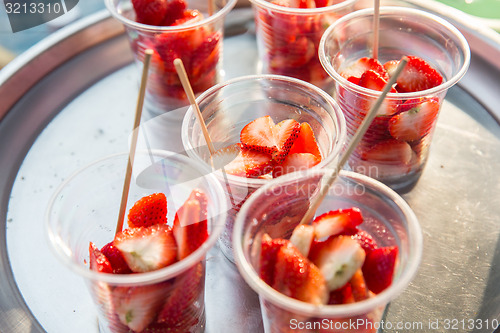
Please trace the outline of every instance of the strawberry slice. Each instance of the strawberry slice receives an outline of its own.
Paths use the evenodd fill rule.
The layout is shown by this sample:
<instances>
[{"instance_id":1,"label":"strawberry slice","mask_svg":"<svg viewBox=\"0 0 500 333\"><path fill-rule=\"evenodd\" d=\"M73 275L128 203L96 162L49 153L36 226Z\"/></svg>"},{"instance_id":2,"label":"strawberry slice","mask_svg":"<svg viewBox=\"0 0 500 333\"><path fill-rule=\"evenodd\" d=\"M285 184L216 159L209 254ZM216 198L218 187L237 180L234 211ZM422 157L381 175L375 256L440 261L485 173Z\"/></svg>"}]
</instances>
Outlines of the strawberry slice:
<instances>
[{"instance_id":1,"label":"strawberry slice","mask_svg":"<svg viewBox=\"0 0 500 333\"><path fill-rule=\"evenodd\" d=\"M177 259L181 260L188 256L201 246L205 242L208 237L207 220L207 209L206 204L207 200L204 193L195 189L191 193L185 203L180 207L175 216L173 227L173 234L178 248Z\"/></svg>"},{"instance_id":2,"label":"strawberry slice","mask_svg":"<svg viewBox=\"0 0 500 333\"><path fill-rule=\"evenodd\" d=\"M302 224L295 227L290 238L290 242L295 246L304 257L308 257L309 252L312 244L314 240L314 227L311 225Z\"/></svg>"},{"instance_id":3,"label":"strawberry slice","mask_svg":"<svg viewBox=\"0 0 500 333\"><path fill-rule=\"evenodd\" d=\"M394 139L388 139L390 140L383 141L373 146L373 147L362 153L361 157L363 160L372 161L390 164L405 165L411 162L413 154L411 147L409 144L403 141L399 141Z\"/></svg>"},{"instance_id":4,"label":"strawberry slice","mask_svg":"<svg viewBox=\"0 0 500 333\"><path fill-rule=\"evenodd\" d=\"M322 161L314 155L309 153L295 153L293 154L289 154L285 159L282 164L275 166L272 174L273 178L279 177L279 176L293 172L306 170L320 163Z\"/></svg>"},{"instance_id":5,"label":"strawberry slice","mask_svg":"<svg viewBox=\"0 0 500 333\"><path fill-rule=\"evenodd\" d=\"M274 154L278 149L275 142L275 126L274 122L270 116L265 116L256 119L246 125L242 130L240 134L240 140L242 144L246 147L256 151L268 154Z\"/></svg>"},{"instance_id":6,"label":"strawberry slice","mask_svg":"<svg viewBox=\"0 0 500 333\"><path fill-rule=\"evenodd\" d=\"M305 122L300 124L300 130L297 137L292 146L288 154L301 153L308 153L312 154L321 160L322 156L318 145L313 131L309 123Z\"/></svg>"},{"instance_id":7,"label":"strawberry slice","mask_svg":"<svg viewBox=\"0 0 500 333\"><path fill-rule=\"evenodd\" d=\"M360 229L358 229L356 233L350 236L358 242L365 252L367 254L372 251L378 247L378 245L371 235L365 231Z\"/></svg>"},{"instance_id":8,"label":"strawberry slice","mask_svg":"<svg viewBox=\"0 0 500 333\"><path fill-rule=\"evenodd\" d=\"M329 297L328 304L331 305L347 304L356 302L354 298L351 284L348 282L343 286L337 289L330 292Z\"/></svg>"},{"instance_id":9,"label":"strawberry slice","mask_svg":"<svg viewBox=\"0 0 500 333\"><path fill-rule=\"evenodd\" d=\"M167 12L167 0L131 0L136 16L136 21L140 23L151 25L160 25L162 22Z\"/></svg>"},{"instance_id":10,"label":"strawberry slice","mask_svg":"<svg viewBox=\"0 0 500 333\"><path fill-rule=\"evenodd\" d=\"M378 91L382 91L387 83L387 80L383 78L380 74L372 70L368 70L362 74L359 80L359 86L369 89ZM397 110L398 101L390 100L385 100L382 104L379 109L377 115L390 115L394 114ZM372 105L375 104L376 98L368 97L359 97L357 101L358 106L362 111L367 112L371 109ZM393 93L397 93L396 89L392 88L389 92Z\"/></svg>"},{"instance_id":11,"label":"strawberry slice","mask_svg":"<svg viewBox=\"0 0 500 333\"><path fill-rule=\"evenodd\" d=\"M443 78L441 74L423 59L415 56L408 56L408 62L407 64L397 79L397 90L400 92L415 92L433 88L439 85L443 82Z\"/></svg>"},{"instance_id":12,"label":"strawberry slice","mask_svg":"<svg viewBox=\"0 0 500 333\"><path fill-rule=\"evenodd\" d=\"M440 105L438 101L434 99L426 99L426 100L407 111L402 112L392 117L389 122L389 131L394 138L403 141L414 141L420 139L429 133L432 129L440 108Z\"/></svg>"},{"instance_id":13,"label":"strawberry slice","mask_svg":"<svg viewBox=\"0 0 500 333\"><path fill-rule=\"evenodd\" d=\"M126 229L115 236L114 244L121 252L130 269L134 272L146 272L156 270L167 266L176 261L177 253L177 248L172 229L167 224L158 224L145 228L132 228Z\"/></svg>"},{"instance_id":14,"label":"strawberry slice","mask_svg":"<svg viewBox=\"0 0 500 333\"><path fill-rule=\"evenodd\" d=\"M167 201L166 196L162 193L155 193L148 196L146 196L137 201L129 211L128 216L128 225L133 228L138 227L148 227L157 224L162 224L167 223Z\"/></svg>"},{"instance_id":15,"label":"strawberry slice","mask_svg":"<svg viewBox=\"0 0 500 333\"><path fill-rule=\"evenodd\" d=\"M333 236L322 242L316 242L310 252L309 259L319 268L325 279L329 290L331 291L339 288L345 285L352 277L357 270L361 268L365 259L365 253L357 241L348 236L338 235L340 236Z\"/></svg>"},{"instance_id":16,"label":"strawberry slice","mask_svg":"<svg viewBox=\"0 0 500 333\"><path fill-rule=\"evenodd\" d=\"M118 286L111 291L111 297L112 303L119 318L120 322L128 326L130 330L137 332L141 332L150 324L155 320L163 301L166 297L170 288L170 284L166 283L159 283L157 284L133 287L126 287Z\"/></svg>"},{"instance_id":17,"label":"strawberry slice","mask_svg":"<svg viewBox=\"0 0 500 333\"><path fill-rule=\"evenodd\" d=\"M389 78L392 77L395 72L396 69L399 64L399 60L391 60L387 62L383 64L383 66L389 77Z\"/></svg>"},{"instance_id":18,"label":"strawberry slice","mask_svg":"<svg viewBox=\"0 0 500 333\"><path fill-rule=\"evenodd\" d=\"M162 25L167 26L171 25L177 20L183 17L184 13L187 8L187 4L186 4L185 0L168 0L167 3L167 10L162 22Z\"/></svg>"},{"instance_id":19,"label":"strawberry slice","mask_svg":"<svg viewBox=\"0 0 500 333\"><path fill-rule=\"evenodd\" d=\"M281 238L273 239L267 234L264 234L261 238L261 247L259 267L259 274L261 279L269 285L273 286L274 280L274 273L276 262L277 254L280 248L285 245L289 243L289 241Z\"/></svg>"},{"instance_id":20,"label":"strawberry slice","mask_svg":"<svg viewBox=\"0 0 500 333\"><path fill-rule=\"evenodd\" d=\"M104 254L109 261L111 265L112 269L112 273L117 274L127 274L132 272L119 249L114 246L114 242L110 242L104 246L101 250L102 254Z\"/></svg>"},{"instance_id":21,"label":"strawberry slice","mask_svg":"<svg viewBox=\"0 0 500 333\"><path fill-rule=\"evenodd\" d=\"M211 157L215 169L223 168L226 173L237 176L251 178L255 178L268 173L272 170L272 159L271 155L250 149L239 144L235 144L216 151Z\"/></svg>"},{"instance_id":22,"label":"strawberry slice","mask_svg":"<svg viewBox=\"0 0 500 333\"><path fill-rule=\"evenodd\" d=\"M363 265L362 269L365 280L369 290L375 293L379 293L388 287L389 287L392 282L395 267L398 254L398 246L390 246L388 247L383 247L375 249L367 254L365 262Z\"/></svg>"},{"instance_id":23,"label":"strawberry slice","mask_svg":"<svg viewBox=\"0 0 500 333\"><path fill-rule=\"evenodd\" d=\"M294 142L297 138L300 130L300 124L293 119L286 119L276 124L274 133L275 137L275 144L277 148L277 152L273 153L273 159L278 163L282 163L288 154Z\"/></svg>"},{"instance_id":24,"label":"strawberry slice","mask_svg":"<svg viewBox=\"0 0 500 333\"><path fill-rule=\"evenodd\" d=\"M347 79L348 77L360 78L366 71L371 70L380 75L383 79L388 80L389 77L383 65L376 59L365 57L358 59L358 60L341 71L341 75Z\"/></svg>"},{"instance_id":25,"label":"strawberry slice","mask_svg":"<svg viewBox=\"0 0 500 333\"><path fill-rule=\"evenodd\" d=\"M353 207L354 208L342 209L328 212L316 217L313 222L314 230L316 239L322 239L333 235L337 235L350 232L363 222L363 217L359 208Z\"/></svg>"},{"instance_id":26,"label":"strawberry slice","mask_svg":"<svg viewBox=\"0 0 500 333\"><path fill-rule=\"evenodd\" d=\"M96 271L100 273L113 273L113 269L108 259L97 247L94 243L90 242L89 245L89 261L90 269Z\"/></svg>"},{"instance_id":27,"label":"strawberry slice","mask_svg":"<svg viewBox=\"0 0 500 333\"><path fill-rule=\"evenodd\" d=\"M309 303L318 305L327 303L328 298L328 292L323 275L317 267L300 253L291 243L281 246L277 254L273 287L284 295Z\"/></svg>"},{"instance_id":28,"label":"strawberry slice","mask_svg":"<svg viewBox=\"0 0 500 333\"><path fill-rule=\"evenodd\" d=\"M175 20L171 25L174 26L184 25L191 24L201 21L204 17L202 13L200 11L196 10L186 9L182 14L182 16Z\"/></svg>"},{"instance_id":29,"label":"strawberry slice","mask_svg":"<svg viewBox=\"0 0 500 333\"><path fill-rule=\"evenodd\" d=\"M302 35L283 47L272 50L272 51L269 63L270 68L278 70L285 68L294 68L303 66L309 63L316 55L316 48L314 42L310 39Z\"/></svg>"}]
</instances>

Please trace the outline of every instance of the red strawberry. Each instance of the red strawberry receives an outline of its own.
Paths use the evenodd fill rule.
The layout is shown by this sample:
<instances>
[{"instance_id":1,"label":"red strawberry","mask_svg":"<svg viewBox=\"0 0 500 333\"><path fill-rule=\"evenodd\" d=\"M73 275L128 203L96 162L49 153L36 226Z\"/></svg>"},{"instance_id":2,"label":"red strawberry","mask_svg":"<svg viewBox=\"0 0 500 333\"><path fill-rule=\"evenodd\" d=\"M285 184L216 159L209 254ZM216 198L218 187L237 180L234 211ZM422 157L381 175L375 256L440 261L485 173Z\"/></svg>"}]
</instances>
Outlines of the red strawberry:
<instances>
[{"instance_id":1,"label":"red strawberry","mask_svg":"<svg viewBox=\"0 0 500 333\"><path fill-rule=\"evenodd\" d=\"M211 157L215 170L224 167L224 171L229 174L242 177L253 178L269 173L272 169L272 159L271 155L246 148L238 144L235 144L216 151Z\"/></svg>"},{"instance_id":2,"label":"red strawberry","mask_svg":"<svg viewBox=\"0 0 500 333\"><path fill-rule=\"evenodd\" d=\"M392 77L396 69L399 64L399 60L392 60L387 62L383 65L383 66L389 77L389 78Z\"/></svg>"},{"instance_id":3,"label":"red strawberry","mask_svg":"<svg viewBox=\"0 0 500 333\"><path fill-rule=\"evenodd\" d=\"M273 288L285 295L305 302L318 305L321 304L326 304L328 296L325 280L319 269L310 261L301 254L291 243L281 246L277 254L275 267Z\"/></svg>"},{"instance_id":4,"label":"red strawberry","mask_svg":"<svg viewBox=\"0 0 500 333\"><path fill-rule=\"evenodd\" d=\"M389 130L392 136L397 139L403 141L412 141L420 139L429 133L433 127L439 111L440 105L438 101L433 99L427 99L410 110L399 113L391 118L389 122Z\"/></svg>"},{"instance_id":5,"label":"red strawberry","mask_svg":"<svg viewBox=\"0 0 500 333\"><path fill-rule=\"evenodd\" d=\"M300 130L297 137L292 146L288 154L299 153L310 153L314 155L321 160L322 156L319 148L313 131L309 123L305 122L300 124Z\"/></svg>"},{"instance_id":6,"label":"red strawberry","mask_svg":"<svg viewBox=\"0 0 500 333\"><path fill-rule=\"evenodd\" d=\"M89 245L89 256L90 254L89 261L90 269L96 271L100 273L113 273L113 270L111 265L109 261L105 255L100 251L94 243L90 242Z\"/></svg>"},{"instance_id":7,"label":"red strawberry","mask_svg":"<svg viewBox=\"0 0 500 333\"><path fill-rule=\"evenodd\" d=\"M432 67L424 60L415 56L408 56L408 62L397 80L397 90L400 92L415 92L433 88L439 85L443 82L443 78L439 72Z\"/></svg>"},{"instance_id":8,"label":"red strawberry","mask_svg":"<svg viewBox=\"0 0 500 333\"><path fill-rule=\"evenodd\" d=\"M355 207L354 208L342 209L327 212L315 218L312 225L315 227L315 238L320 239L325 238L333 235L337 235L348 232L354 229L363 222L363 218L360 209Z\"/></svg>"},{"instance_id":9,"label":"red strawberry","mask_svg":"<svg viewBox=\"0 0 500 333\"><path fill-rule=\"evenodd\" d=\"M174 26L189 24L192 24L200 21L203 20L203 15L200 11L188 9L184 11L182 16L174 21L171 25Z\"/></svg>"},{"instance_id":10,"label":"red strawberry","mask_svg":"<svg viewBox=\"0 0 500 333\"><path fill-rule=\"evenodd\" d=\"M356 302L354 298L351 284L348 282L343 286L330 292L329 297L328 304L331 305L347 304Z\"/></svg>"},{"instance_id":11,"label":"red strawberry","mask_svg":"<svg viewBox=\"0 0 500 333\"><path fill-rule=\"evenodd\" d=\"M148 227L152 225L167 223L167 203L166 196L162 193L156 193L146 196L137 201L129 211L128 216L128 225L133 228L138 227Z\"/></svg>"},{"instance_id":12,"label":"red strawberry","mask_svg":"<svg viewBox=\"0 0 500 333\"><path fill-rule=\"evenodd\" d=\"M129 327L133 332L141 332L156 319L157 313L168 293L171 285L167 283L159 283L157 284L133 287L116 287L111 292L111 298L116 312L121 322Z\"/></svg>"},{"instance_id":13,"label":"red strawberry","mask_svg":"<svg viewBox=\"0 0 500 333\"><path fill-rule=\"evenodd\" d=\"M146 272L156 270L167 266L176 261L177 253L177 247L172 230L167 224L157 224L149 227L133 228L126 229L114 237L114 244L121 252L130 269L134 272Z\"/></svg>"},{"instance_id":14,"label":"red strawberry","mask_svg":"<svg viewBox=\"0 0 500 333\"><path fill-rule=\"evenodd\" d=\"M206 75L206 72L212 69L214 69L218 62L219 58L219 52L221 37L220 33L214 33L207 36L199 46L193 53L190 64L190 76L191 80L196 81L200 75ZM203 76L202 79L206 79Z\"/></svg>"},{"instance_id":15,"label":"red strawberry","mask_svg":"<svg viewBox=\"0 0 500 333\"><path fill-rule=\"evenodd\" d=\"M128 265L119 249L115 247L113 241L104 246L101 250L102 254L104 254L111 264L113 274L127 274L132 272Z\"/></svg>"},{"instance_id":16,"label":"red strawberry","mask_svg":"<svg viewBox=\"0 0 500 333\"><path fill-rule=\"evenodd\" d=\"M265 153L272 154L278 150L275 143L275 126L274 122L270 116L265 116L256 119L246 125L241 131L240 136L240 140L242 144L251 149Z\"/></svg>"},{"instance_id":17,"label":"red strawberry","mask_svg":"<svg viewBox=\"0 0 500 333\"><path fill-rule=\"evenodd\" d=\"M370 234L363 230L359 229L358 229L356 233L350 236L354 239L359 243L364 250L366 254L367 254L378 247L377 243L376 242Z\"/></svg>"},{"instance_id":18,"label":"red strawberry","mask_svg":"<svg viewBox=\"0 0 500 333\"><path fill-rule=\"evenodd\" d=\"M190 324L197 324L193 319L199 317L200 308L197 302L203 302L203 296L205 269L203 264L200 262L177 277L173 283L168 296L165 300L163 305L160 310L156 321L169 326L171 330L175 332L175 329L183 330L184 332L189 331Z\"/></svg>"},{"instance_id":19,"label":"red strawberry","mask_svg":"<svg viewBox=\"0 0 500 333\"><path fill-rule=\"evenodd\" d=\"M359 82L359 86L373 90L382 91L387 83L387 80L383 78L380 74L372 70L368 70L361 75ZM400 104L396 101L386 99L379 108L378 113L380 115L390 115L394 114L397 110L397 105ZM359 96L357 102L358 106L362 112L368 112L371 108L374 103L375 105L376 98L372 97L363 97ZM389 92L393 93L397 92L393 87Z\"/></svg>"},{"instance_id":20,"label":"red strawberry","mask_svg":"<svg viewBox=\"0 0 500 333\"><path fill-rule=\"evenodd\" d=\"M151 25L160 25L162 22L167 12L167 0L132 0L132 4L134 8L136 14L136 18L137 22L146 24Z\"/></svg>"},{"instance_id":21,"label":"red strawberry","mask_svg":"<svg viewBox=\"0 0 500 333\"><path fill-rule=\"evenodd\" d=\"M347 78L351 77L360 78L366 71L371 70L375 72L380 75L383 79L388 80L388 75L384 67L378 60L372 58L364 57L359 59L355 62L346 68L341 71L341 75L347 79Z\"/></svg>"},{"instance_id":22,"label":"red strawberry","mask_svg":"<svg viewBox=\"0 0 500 333\"><path fill-rule=\"evenodd\" d=\"M300 36L289 43L271 51L269 64L270 68L278 70L285 68L292 68L304 66L312 59L316 56L316 48L314 42L310 39L304 36Z\"/></svg>"},{"instance_id":23,"label":"red strawberry","mask_svg":"<svg viewBox=\"0 0 500 333\"><path fill-rule=\"evenodd\" d=\"M329 1L327 0L315 0L315 4L316 8L325 7L327 6Z\"/></svg>"},{"instance_id":24,"label":"red strawberry","mask_svg":"<svg viewBox=\"0 0 500 333\"><path fill-rule=\"evenodd\" d=\"M300 124L296 121L292 119L286 119L277 124L276 124L274 133L276 146L278 150L273 155L274 160L278 163L282 163L288 154L294 142L298 136L300 129Z\"/></svg>"},{"instance_id":25,"label":"red strawberry","mask_svg":"<svg viewBox=\"0 0 500 333\"><path fill-rule=\"evenodd\" d=\"M408 143L391 139L389 140L383 141L373 146L373 147L362 153L362 158L363 160L379 162L390 164L394 164L405 165L411 161L413 154L411 147Z\"/></svg>"},{"instance_id":26,"label":"red strawberry","mask_svg":"<svg viewBox=\"0 0 500 333\"><path fill-rule=\"evenodd\" d=\"M171 25L177 20L183 17L185 11L187 7L185 0L168 0L167 3L167 8L166 13L162 22L162 25L167 26Z\"/></svg>"},{"instance_id":27,"label":"red strawberry","mask_svg":"<svg viewBox=\"0 0 500 333\"><path fill-rule=\"evenodd\" d=\"M295 153L293 154L289 154L285 159L282 164L275 166L272 175L275 178L285 174L298 171L302 171L310 168L316 165L322 161L314 155L309 153Z\"/></svg>"},{"instance_id":28,"label":"red strawberry","mask_svg":"<svg viewBox=\"0 0 500 333\"><path fill-rule=\"evenodd\" d=\"M366 285L366 283L361 269L358 269L354 274L350 280L349 283L351 286L352 294L355 302L361 301L369 298L369 291Z\"/></svg>"},{"instance_id":29,"label":"red strawberry","mask_svg":"<svg viewBox=\"0 0 500 333\"><path fill-rule=\"evenodd\" d=\"M289 243L289 241L281 238L273 239L267 234L264 234L261 239L261 247L259 267L259 274L261 279L269 285L272 286L274 282L274 273L276 262L277 255L280 248L285 245Z\"/></svg>"},{"instance_id":30,"label":"red strawberry","mask_svg":"<svg viewBox=\"0 0 500 333\"><path fill-rule=\"evenodd\" d=\"M201 246L205 242L208 237L207 220L207 211L205 194L198 190L193 190L187 200L177 211L174 219L173 230L178 249L177 259L181 260L188 256Z\"/></svg>"},{"instance_id":31,"label":"red strawberry","mask_svg":"<svg viewBox=\"0 0 500 333\"><path fill-rule=\"evenodd\" d=\"M390 246L388 247L383 247L375 249L367 254L365 262L362 268L363 274L367 285L370 290L375 293L379 293L388 287L389 287L392 282L395 267L398 254L398 246Z\"/></svg>"}]
</instances>

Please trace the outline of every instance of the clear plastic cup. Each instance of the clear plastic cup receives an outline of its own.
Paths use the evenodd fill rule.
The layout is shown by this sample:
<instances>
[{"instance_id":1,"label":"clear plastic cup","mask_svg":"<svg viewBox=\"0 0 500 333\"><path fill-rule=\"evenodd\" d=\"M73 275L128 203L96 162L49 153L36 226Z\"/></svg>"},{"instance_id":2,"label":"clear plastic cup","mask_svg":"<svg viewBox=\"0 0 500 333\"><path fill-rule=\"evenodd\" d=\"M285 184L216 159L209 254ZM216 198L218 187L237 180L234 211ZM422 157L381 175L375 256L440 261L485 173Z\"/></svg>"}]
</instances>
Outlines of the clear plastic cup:
<instances>
[{"instance_id":1,"label":"clear plastic cup","mask_svg":"<svg viewBox=\"0 0 500 333\"><path fill-rule=\"evenodd\" d=\"M348 162L350 168L354 171L368 175L381 181L400 192L408 191L415 185L421 175L427 160L438 113L431 119L426 120L424 126L427 130L423 135L410 141L393 137L388 128L391 118L418 105L422 98L433 99L441 106L448 89L458 82L466 72L470 61L470 51L467 41L459 31L445 20L427 12L415 9L399 7L381 7L378 58L382 64L390 60L398 60L405 56L417 56L426 61L443 76L443 83L431 89L408 93L389 93L376 118ZM367 106L379 97L381 92L364 88L349 81L340 74L343 70L359 58L372 56L373 32L373 9L364 9L345 16L328 28L321 41L319 56L323 66L336 83L335 97L346 117L348 140L352 137L367 112ZM387 147L391 147L394 153L384 153ZM369 151L373 148L380 151L376 154Z\"/></svg>"},{"instance_id":2,"label":"clear plastic cup","mask_svg":"<svg viewBox=\"0 0 500 333\"><path fill-rule=\"evenodd\" d=\"M167 196L168 208L168 224L173 223L175 213L195 188L204 192L208 199L208 220L209 238L194 252L182 260L159 270L144 273L124 274L100 273L89 269L89 242L93 242L99 249L114 239L126 167L128 162L128 154L117 154L99 160L80 170L66 180L56 191L50 202L46 214L46 226L49 243L54 253L64 264L82 277L91 294L97 310L100 332L135 332L128 324L127 307L137 302L136 307L150 305L153 315L148 322L133 325L138 332L141 324L150 330L168 330L174 332L203 332L205 325L204 284L205 280L205 256L214 245L224 227L227 209L226 199L222 187L215 177L185 156L161 151L136 153L133 175L128 198L127 212L138 199L153 193L162 192Z\"/></svg>"},{"instance_id":3,"label":"clear plastic cup","mask_svg":"<svg viewBox=\"0 0 500 333\"><path fill-rule=\"evenodd\" d=\"M287 332L375 333L380 326L380 321L386 305L404 291L416 273L421 259L422 249L422 233L416 217L411 209L401 197L385 185L369 177L348 171L342 171L316 211L316 215L342 208L359 207L365 220L359 227L369 233L380 246L398 246L399 250L393 281L388 288L368 299L354 303L337 305L315 305L300 301L280 293L259 278L260 239L265 232L273 238L282 238L289 239L292 232L302 218L310 203L317 194L324 175L329 175L331 170L323 169L306 171L281 177L261 187L244 203L236 219L233 238L236 264L244 279L259 296L264 325L266 333Z\"/></svg>"},{"instance_id":4,"label":"clear plastic cup","mask_svg":"<svg viewBox=\"0 0 500 333\"><path fill-rule=\"evenodd\" d=\"M147 85L147 91L145 99L145 107L153 113L158 114L185 106L189 104L173 64L175 58L182 59L195 94L199 94L220 81L222 74L222 62L224 29L223 29L225 17L236 4L236 0L212 0L213 14L208 14L210 1L202 0L186 0L188 9L197 10L202 13L203 19L192 23L174 26L154 26L136 22L136 16L130 0L105 0L105 4L113 16L121 22L125 27L138 68L142 71L142 66L145 50L149 48L154 50Z\"/></svg>"},{"instance_id":5,"label":"clear plastic cup","mask_svg":"<svg viewBox=\"0 0 500 333\"><path fill-rule=\"evenodd\" d=\"M309 82L329 92L333 89L333 81L322 67L318 57L318 49L321 37L328 26L342 16L353 11L356 0L334 0L330 6L314 8L293 8L279 5L267 0L251 0L255 14L257 43L262 73L290 76Z\"/></svg>"},{"instance_id":6,"label":"clear plastic cup","mask_svg":"<svg viewBox=\"0 0 500 333\"><path fill-rule=\"evenodd\" d=\"M316 87L306 82L288 77L269 75L256 75L237 78L218 85L210 89L198 97L197 101L208 129L209 134L216 150L240 142L240 133L243 127L252 121L263 116L270 115L276 124L283 120L292 118L299 122L308 122L311 126L324 159L314 168L320 168L330 165L336 161L343 146L345 137L345 123L342 113L332 97ZM223 174L219 169L215 174L225 189L230 201L231 206L229 210L227 223L220 240L220 248L229 260L233 261L232 230L235 217L246 198L257 189L270 180L265 178L248 178ZM191 107L184 117L181 132L183 145L187 155L200 163L210 166L210 155L199 125Z\"/></svg>"}]
</instances>

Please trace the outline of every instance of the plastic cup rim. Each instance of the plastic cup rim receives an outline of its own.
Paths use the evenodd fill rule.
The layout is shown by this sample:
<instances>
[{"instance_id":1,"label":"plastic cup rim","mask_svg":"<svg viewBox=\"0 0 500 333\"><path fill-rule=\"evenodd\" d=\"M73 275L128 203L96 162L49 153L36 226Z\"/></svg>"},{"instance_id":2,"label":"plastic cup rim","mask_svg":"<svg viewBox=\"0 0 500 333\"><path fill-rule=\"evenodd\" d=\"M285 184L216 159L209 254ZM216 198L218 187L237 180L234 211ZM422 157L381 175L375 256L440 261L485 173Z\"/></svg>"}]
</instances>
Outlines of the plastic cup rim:
<instances>
[{"instance_id":1,"label":"plastic cup rim","mask_svg":"<svg viewBox=\"0 0 500 333\"><path fill-rule=\"evenodd\" d=\"M121 22L123 24L129 28L133 28L137 30L148 32L158 33L169 32L176 32L194 29L205 25L210 24L217 20L226 16L236 4L237 0L228 0L226 4L222 8L212 15L204 18L200 21L194 23L177 26L157 26L140 23L132 20L124 16L118 12L114 4L114 0L104 0L107 8L111 15Z\"/></svg>"},{"instance_id":2,"label":"plastic cup rim","mask_svg":"<svg viewBox=\"0 0 500 333\"><path fill-rule=\"evenodd\" d=\"M434 14L419 9L403 7L387 6L381 6L379 15L396 13L417 15L439 23L446 28L450 35L454 35L458 42L457 47L463 52L464 60L462 65L458 71L449 79L437 86L430 89L408 93L388 93L386 98L395 100L417 98L422 96L435 95L447 90L457 83L466 73L470 64L470 48L466 39L460 31L448 21ZM366 8L348 14L340 18L327 28L321 38L319 48L319 58L323 68L335 81L345 88L349 89L368 96L376 98L381 95L381 92L361 87L349 81L338 73L327 59L325 52L327 39L332 32L337 26L357 17L373 15L375 9L371 8Z\"/></svg>"},{"instance_id":3,"label":"plastic cup rim","mask_svg":"<svg viewBox=\"0 0 500 333\"><path fill-rule=\"evenodd\" d=\"M296 83L305 87L316 91L319 95L330 103L338 112L331 117L337 125L337 136L334 141L338 143L331 152L317 165L312 169L325 167L333 161L340 153L343 147L343 144L346 139L347 131L345 119L341 110L336 101L329 94L317 87L305 81L291 77L269 74L258 74L256 75L250 75L242 76L228 80L213 86L196 98L198 105L203 100L217 91L226 86L241 82L257 80L266 80L271 81L275 80L292 83ZM188 155L207 166L209 165L198 154L194 153L194 148L187 135L189 123L195 118L193 107L190 105L183 119L181 130L183 146ZM269 179L249 178L236 176L227 174L227 178L231 184L242 186L247 186L253 188L259 187L269 182ZM216 174L219 179L223 179L222 171L217 171Z\"/></svg>"},{"instance_id":4,"label":"plastic cup rim","mask_svg":"<svg viewBox=\"0 0 500 333\"><path fill-rule=\"evenodd\" d=\"M123 152L109 155L100 158L80 168L72 174L58 186L51 198L45 213L45 230L44 234L51 250L61 262L82 277L94 281L98 281L118 285L124 285L131 286L149 284L160 282L176 276L183 272L202 260L206 254L215 244L220 235L224 229L228 205L222 186L212 174L206 173L202 176L210 178L211 188L214 192L218 193L218 199L221 212L213 219L217 219L212 225L212 229L207 240L194 252L184 259L166 267L153 271L144 273L124 274L100 273L91 270L82 264L78 264L68 256L64 254L54 245L54 240L58 238L51 230L50 226L51 216L51 209L55 203L59 194L65 187L69 183L80 175L86 170L99 164L104 161L113 159L119 157L128 156L128 153ZM177 158L188 164L195 165L191 159L180 154L164 150L153 150L147 151L157 156L168 158ZM206 171L204 167L195 166L201 172Z\"/></svg>"},{"instance_id":5,"label":"plastic cup rim","mask_svg":"<svg viewBox=\"0 0 500 333\"><path fill-rule=\"evenodd\" d=\"M343 0L345 1L330 6L315 8L294 8L281 6L274 4L269 1L265 0L250 0L250 2L262 8L272 9L274 11L287 14L300 15L323 14L334 12L345 8L355 4L357 0Z\"/></svg>"},{"instance_id":6,"label":"plastic cup rim","mask_svg":"<svg viewBox=\"0 0 500 333\"><path fill-rule=\"evenodd\" d=\"M233 238L235 261L239 271L246 283L262 298L285 310L317 317L341 317L358 315L370 312L379 306L384 306L403 292L416 274L422 257L423 239L421 227L414 213L404 199L386 185L370 177L350 171L342 170L338 177L350 179L367 185L378 190L383 195L394 202L401 210L407 218L409 238L416 250L408 257L407 269L386 289L374 297L355 303L339 305L315 305L303 302L284 295L262 281L251 265L245 258L242 247L243 241L242 237L244 219L256 198L273 187L309 176L323 175L333 170L325 169L310 170L304 171L282 176L272 181L255 191L242 206L234 224Z\"/></svg>"}]
</instances>

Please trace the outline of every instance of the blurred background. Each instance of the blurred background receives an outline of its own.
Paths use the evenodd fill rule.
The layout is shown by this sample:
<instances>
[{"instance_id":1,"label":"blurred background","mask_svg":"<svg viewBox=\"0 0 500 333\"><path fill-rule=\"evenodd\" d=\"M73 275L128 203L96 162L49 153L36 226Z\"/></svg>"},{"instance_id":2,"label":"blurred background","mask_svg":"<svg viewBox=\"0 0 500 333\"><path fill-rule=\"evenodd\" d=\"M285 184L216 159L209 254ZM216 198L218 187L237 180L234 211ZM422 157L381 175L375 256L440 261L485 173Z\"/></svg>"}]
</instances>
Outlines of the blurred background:
<instances>
[{"instance_id":1,"label":"blurred background","mask_svg":"<svg viewBox=\"0 0 500 333\"><path fill-rule=\"evenodd\" d=\"M42 39L58 29L78 19L96 12L105 9L104 0L80 0L76 6L66 14L56 19L44 24L19 32L13 33L6 13L5 0L0 2L0 69L15 57ZM435 0L448 5L454 7L474 16L478 17L487 25L500 32L500 0ZM30 18L29 14L19 18L29 20ZM43 2L48 0L37 0Z\"/></svg>"}]
</instances>

